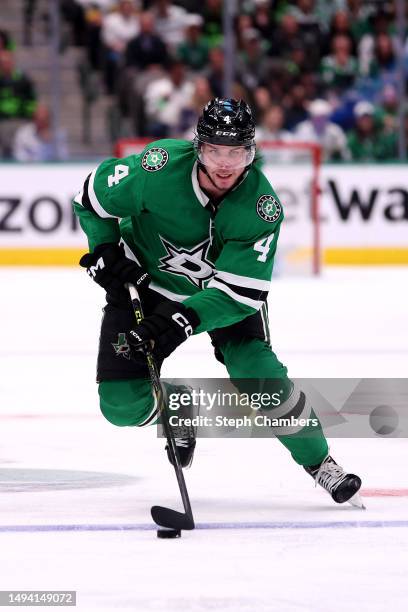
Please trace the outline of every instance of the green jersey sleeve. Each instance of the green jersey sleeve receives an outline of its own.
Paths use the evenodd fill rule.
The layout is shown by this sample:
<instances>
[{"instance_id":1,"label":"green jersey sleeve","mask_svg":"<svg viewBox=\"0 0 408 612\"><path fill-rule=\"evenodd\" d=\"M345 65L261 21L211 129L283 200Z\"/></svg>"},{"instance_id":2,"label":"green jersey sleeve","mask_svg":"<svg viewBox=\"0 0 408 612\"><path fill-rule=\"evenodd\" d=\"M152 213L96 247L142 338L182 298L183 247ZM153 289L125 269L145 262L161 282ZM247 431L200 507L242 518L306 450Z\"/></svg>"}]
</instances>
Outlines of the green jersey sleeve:
<instances>
[{"instance_id":1,"label":"green jersey sleeve","mask_svg":"<svg viewBox=\"0 0 408 612\"><path fill-rule=\"evenodd\" d=\"M87 236L91 251L99 244L106 242L118 242L120 238L118 219L128 216L137 216L142 210L142 195L145 178L141 170L139 156L132 155L123 159L108 159L101 163L87 178L81 191L74 199L73 203L75 212L79 219L81 226Z\"/></svg>"}]
</instances>

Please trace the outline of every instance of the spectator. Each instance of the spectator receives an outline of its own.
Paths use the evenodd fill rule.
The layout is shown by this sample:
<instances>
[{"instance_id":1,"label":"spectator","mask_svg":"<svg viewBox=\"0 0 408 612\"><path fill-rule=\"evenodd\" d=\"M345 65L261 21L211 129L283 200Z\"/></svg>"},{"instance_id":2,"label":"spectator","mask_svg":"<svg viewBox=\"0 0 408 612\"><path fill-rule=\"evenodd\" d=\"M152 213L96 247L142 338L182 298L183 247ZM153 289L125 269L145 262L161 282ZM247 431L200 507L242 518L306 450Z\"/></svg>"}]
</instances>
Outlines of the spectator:
<instances>
[{"instance_id":1,"label":"spectator","mask_svg":"<svg viewBox=\"0 0 408 612\"><path fill-rule=\"evenodd\" d=\"M381 9L370 16L370 18L366 20L366 28L362 36L358 45L358 54L360 70L361 74L366 76L369 74L370 66L375 54L375 42L377 37L381 34L391 35L391 32L393 21L388 13L383 9Z\"/></svg>"},{"instance_id":2,"label":"spectator","mask_svg":"<svg viewBox=\"0 0 408 612\"><path fill-rule=\"evenodd\" d=\"M178 46L177 54L180 60L194 71L200 71L205 68L208 62L208 56L209 50L207 41L203 38L202 31L203 19L201 15L195 14L188 14L185 19L185 40Z\"/></svg>"},{"instance_id":3,"label":"spectator","mask_svg":"<svg viewBox=\"0 0 408 612\"><path fill-rule=\"evenodd\" d=\"M291 79L297 81L304 75L313 73L314 71L313 61L305 48L301 42L297 43L298 44L293 45L284 63L285 68L290 75Z\"/></svg>"},{"instance_id":4,"label":"spectator","mask_svg":"<svg viewBox=\"0 0 408 612\"><path fill-rule=\"evenodd\" d=\"M395 81L395 76L397 65L396 55L393 46L393 42L390 36L385 33L381 33L376 37L375 42L374 57L370 63L369 70L369 77L377 79L381 78L384 81Z\"/></svg>"},{"instance_id":5,"label":"spectator","mask_svg":"<svg viewBox=\"0 0 408 612\"><path fill-rule=\"evenodd\" d=\"M140 32L137 36L130 40L126 48L125 55L125 65L137 68L143 70L152 66L165 66L168 60L167 48L163 41L155 32L155 22L153 14L147 11L141 14L139 20Z\"/></svg>"},{"instance_id":6,"label":"spectator","mask_svg":"<svg viewBox=\"0 0 408 612\"><path fill-rule=\"evenodd\" d=\"M333 38L338 35L342 35L348 38L350 42L351 54L356 57L357 49L356 41L352 32L349 14L346 11L342 10L336 12L333 16L328 33L326 35L322 43L322 52L323 56L329 55L331 51Z\"/></svg>"},{"instance_id":7,"label":"spectator","mask_svg":"<svg viewBox=\"0 0 408 612\"><path fill-rule=\"evenodd\" d=\"M83 46L85 43L85 32L86 28L85 13L84 7L81 2L74 0L61 0L60 5L60 10L63 18L66 23L69 24L71 31L69 37L75 46ZM28 12L29 18L29 41L31 45L31 29L33 21L33 8Z\"/></svg>"},{"instance_id":8,"label":"spectator","mask_svg":"<svg viewBox=\"0 0 408 612\"><path fill-rule=\"evenodd\" d=\"M305 94L305 98L308 100L312 100L317 98L322 97L323 94L319 76L315 72L311 72L307 71L300 74L298 81L300 85L304 88Z\"/></svg>"},{"instance_id":9,"label":"spectator","mask_svg":"<svg viewBox=\"0 0 408 612\"><path fill-rule=\"evenodd\" d=\"M85 44L87 51L88 60L90 65L93 70L97 70L101 69L101 62L104 58L101 37L102 26L105 16L109 15L110 11L116 8L119 0L75 0L83 6L85 23ZM140 0L136 1L139 5Z\"/></svg>"},{"instance_id":10,"label":"spectator","mask_svg":"<svg viewBox=\"0 0 408 612\"><path fill-rule=\"evenodd\" d=\"M315 0L296 0L296 6L290 8L289 11L295 18L299 25L299 31L301 40L305 48L307 48L310 55L310 58L317 67L320 59L320 51L322 43L322 35L318 16L316 11Z\"/></svg>"},{"instance_id":11,"label":"spectator","mask_svg":"<svg viewBox=\"0 0 408 612\"><path fill-rule=\"evenodd\" d=\"M222 43L223 39L222 10L222 0L204 0L203 16L204 22L203 33L210 47L217 47Z\"/></svg>"},{"instance_id":12,"label":"spectator","mask_svg":"<svg viewBox=\"0 0 408 612\"><path fill-rule=\"evenodd\" d=\"M309 109L310 119L302 122L298 125L295 131L295 140L302 142L310 142L320 144L322 148L324 161L346 160L350 160L350 154L348 149L346 136L342 129L337 125L330 121L331 107L329 103L322 99L317 99L309 104Z\"/></svg>"},{"instance_id":13,"label":"spectator","mask_svg":"<svg viewBox=\"0 0 408 612\"><path fill-rule=\"evenodd\" d=\"M59 0L62 15L65 21L70 25L72 32L72 37L74 45L82 46L84 45L89 46L91 41L88 39L89 33L89 25L95 25L100 26L103 16L116 5L118 0Z\"/></svg>"},{"instance_id":14,"label":"spectator","mask_svg":"<svg viewBox=\"0 0 408 612\"><path fill-rule=\"evenodd\" d=\"M272 104L265 112L261 122L256 131L256 137L257 141L263 141L267 140L287 142L293 140L293 134L283 128L285 121L285 117L283 107L277 104Z\"/></svg>"},{"instance_id":15,"label":"spectator","mask_svg":"<svg viewBox=\"0 0 408 612\"><path fill-rule=\"evenodd\" d=\"M5 50L7 50L12 51L14 47L14 44L9 34L6 30L0 30L0 51L4 49Z\"/></svg>"},{"instance_id":16,"label":"spectator","mask_svg":"<svg viewBox=\"0 0 408 612\"><path fill-rule=\"evenodd\" d=\"M236 18L235 24L236 40L236 48L238 52L242 51L245 47L245 43L244 36L247 31L253 28L253 24L252 19L250 15L243 13L245 14L239 14Z\"/></svg>"},{"instance_id":17,"label":"spectator","mask_svg":"<svg viewBox=\"0 0 408 612\"><path fill-rule=\"evenodd\" d=\"M355 40L358 44L366 34L370 32L370 26L369 19L373 9L372 6L368 6L360 0L346 0L346 9L350 18L351 28Z\"/></svg>"},{"instance_id":18,"label":"spectator","mask_svg":"<svg viewBox=\"0 0 408 612\"><path fill-rule=\"evenodd\" d=\"M272 18L272 13L269 0L257 0L255 3L255 10L252 19L253 25L259 32L262 38L267 41L271 40L273 35L274 29Z\"/></svg>"},{"instance_id":19,"label":"spectator","mask_svg":"<svg viewBox=\"0 0 408 612\"><path fill-rule=\"evenodd\" d=\"M164 137L171 137L179 132L181 121L181 115L183 108L190 104L194 91L194 86L190 80L186 80L185 67L182 62L175 60L170 64L168 74L162 78L152 81L146 88L144 99L145 101L145 113L148 124L148 135L159 138Z\"/></svg>"},{"instance_id":20,"label":"spectator","mask_svg":"<svg viewBox=\"0 0 408 612\"><path fill-rule=\"evenodd\" d=\"M66 136L61 130L57 135L56 141L50 125L50 116L48 107L43 104L38 104L33 115L33 121L20 127L17 131L15 135L13 147L13 156L15 160L25 162L34 162L57 161L66 160L68 156L66 141Z\"/></svg>"},{"instance_id":21,"label":"spectator","mask_svg":"<svg viewBox=\"0 0 408 612\"><path fill-rule=\"evenodd\" d=\"M300 34L299 24L295 17L291 13L286 13L281 19L277 27L273 37L270 42L269 54L275 58L282 58L287 57L293 47L299 44Z\"/></svg>"},{"instance_id":22,"label":"spectator","mask_svg":"<svg viewBox=\"0 0 408 612\"><path fill-rule=\"evenodd\" d=\"M351 46L350 38L342 34L335 36L332 41L332 54L323 58L321 64L320 69L322 77L323 85L327 87L330 91L340 96L345 92L345 90L352 86L358 73L358 65L357 61L351 54L352 47Z\"/></svg>"},{"instance_id":23,"label":"spectator","mask_svg":"<svg viewBox=\"0 0 408 612\"><path fill-rule=\"evenodd\" d=\"M162 40L155 32L155 21L152 12L146 11L139 16L140 33L128 43L125 53L125 65L120 74L118 81L118 89L119 111L122 118L130 118L132 127L129 131L139 136L148 136L145 114L145 105L144 98L146 89L151 82L164 77L169 58L166 46Z\"/></svg>"},{"instance_id":24,"label":"spectator","mask_svg":"<svg viewBox=\"0 0 408 612\"><path fill-rule=\"evenodd\" d=\"M316 10L316 4L315 0L295 0L295 6L289 7L290 14L294 15L301 27L306 27L319 25L319 22Z\"/></svg>"},{"instance_id":25,"label":"spectator","mask_svg":"<svg viewBox=\"0 0 408 612\"><path fill-rule=\"evenodd\" d=\"M11 149L14 133L21 124L24 119L30 119L35 108L36 98L33 84L27 76L15 67L13 53L7 50L2 50L0 53L0 154L5 157L9 157L11 153Z\"/></svg>"},{"instance_id":26,"label":"spectator","mask_svg":"<svg viewBox=\"0 0 408 612\"><path fill-rule=\"evenodd\" d=\"M307 102L306 90L304 86L300 84L295 84L291 89L289 94L284 99L284 106L286 110L286 119L285 128L292 131L299 123L306 120L309 114L307 110Z\"/></svg>"},{"instance_id":27,"label":"spectator","mask_svg":"<svg viewBox=\"0 0 408 612\"><path fill-rule=\"evenodd\" d=\"M385 133L381 122L374 119L375 108L371 103L364 101L357 103L354 110L355 122L355 128L349 132L348 139L348 145L351 152L352 159L355 161L383 161L392 159L396 157L397 149L396 137L395 133L389 134Z\"/></svg>"},{"instance_id":28,"label":"spectator","mask_svg":"<svg viewBox=\"0 0 408 612\"><path fill-rule=\"evenodd\" d=\"M199 76L194 79L194 89L192 97L189 104L186 104L181 113L181 123L180 127L182 132L182 137L188 140L192 140L195 135L195 130L197 125L197 121L202 112L202 110L206 103L214 97L208 81L205 77Z\"/></svg>"},{"instance_id":29,"label":"spectator","mask_svg":"<svg viewBox=\"0 0 408 612\"><path fill-rule=\"evenodd\" d=\"M216 97L222 97L223 93L224 83L224 55L223 51L221 47L215 47L210 49L209 56L209 66L207 70L205 75L208 79L211 89Z\"/></svg>"},{"instance_id":30,"label":"spectator","mask_svg":"<svg viewBox=\"0 0 408 612\"><path fill-rule=\"evenodd\" d=\"M265 82L268 75L270 60L266 55L263 48L261 38L259 33L255 28L251 28L243 32L243 41L244 47L242 52L238 57L236 69L242 83L247 90L251 91Z\"/></svg>"},{"instance_id":31,"label":"spectator","mask_svg":"<svg viewBox=\"0 0 408 612\"><path fill-rule=\"evenodd\" d=\"M104 75L107 92L110 96L115 93L115 86L119 68L128 42L139 33L139 22L135 14L135 4L134 0L120 0L118 6L118 11L104 16L102 23L101 37L104 47Z\"/></svg>"},{"instance_id":32,"label":"spectator","mask_svg":"<svg viewBox=\"0 0 408 612\"><path fill-rule=\"evenodd\" d=\"M395 133L397 128L397 124L399 104L398 93L396 88L390 84L386 84L380 94L378 99L380 106L378 113L383 123L385 133Z\"/></svg>"},{"instance_id":33,"label":"spectator","mask_svg":"<svg viewBox=\"0 0 408 612\"><path fill-rule=\"evenodd\" d=\"M257 87L253 93L253 102L252 107L255 123L259 123L261 118L269 107L271 106L272 102L271 96L269 91L267 87Z\"/></svg>"},{"instance_id":34,"label":"spectator","mask_svg":"<svg viewBox=\"0 0 408 612\"><path fill-rule=\"evenodd\" d=\"M327 0L315 0L315 8L314 12L318 18L322 31L327 33L333 21L335 14L340 11L346 11L347 7L347 0L332 0L328 3Z\"/></svg>"},{"instance_id":35,"label":"spectator","mask_svg":"<svg viewBox=\"0 0 408 612\"><path fill-rule=\"evenodd\" d=\"M282 18L272 38L269 42L270 44L269 53L275 60L279 58L284 64L291 59L292 52L300 47L304 49L310 68L314 70L318 68L320 60L320 48L314 37L309 35L307 30L302 30L295 16L290 13L286 13Z\"/></svg>"},{"instance_id":36,"label":"spectator","mask_svg":"<svg viewBox=\"0 0 408 612\"><path fill-rule=\"evenodd\" d=\"M185 21L187 14L184 8L175 5L169 0L154 0L152 11L155 18L156 30L159 35L169 49L173 51L182 43L184 39Z\"/></svg>"}]
</instances>

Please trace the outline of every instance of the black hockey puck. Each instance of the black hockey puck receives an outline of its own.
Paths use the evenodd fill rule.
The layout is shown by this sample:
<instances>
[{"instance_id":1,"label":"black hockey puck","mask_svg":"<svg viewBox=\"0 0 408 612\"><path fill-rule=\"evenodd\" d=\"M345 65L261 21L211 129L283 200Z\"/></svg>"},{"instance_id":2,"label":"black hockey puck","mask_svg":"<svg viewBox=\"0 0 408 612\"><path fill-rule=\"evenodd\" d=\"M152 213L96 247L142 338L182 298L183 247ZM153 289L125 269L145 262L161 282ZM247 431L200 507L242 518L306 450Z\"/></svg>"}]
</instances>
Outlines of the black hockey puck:
<instances>
[{"instance_id":1,"label":"black hockey puck","mask_svg":"<svg viewBox=\"0 0 408 612\"><path fill-rule=\"evenodd\" d=\"M181 536L181 530L173 529L158 529L157 532L157 536L158 538L167 539L180 538Z\"/></svg>"}]
</instances>

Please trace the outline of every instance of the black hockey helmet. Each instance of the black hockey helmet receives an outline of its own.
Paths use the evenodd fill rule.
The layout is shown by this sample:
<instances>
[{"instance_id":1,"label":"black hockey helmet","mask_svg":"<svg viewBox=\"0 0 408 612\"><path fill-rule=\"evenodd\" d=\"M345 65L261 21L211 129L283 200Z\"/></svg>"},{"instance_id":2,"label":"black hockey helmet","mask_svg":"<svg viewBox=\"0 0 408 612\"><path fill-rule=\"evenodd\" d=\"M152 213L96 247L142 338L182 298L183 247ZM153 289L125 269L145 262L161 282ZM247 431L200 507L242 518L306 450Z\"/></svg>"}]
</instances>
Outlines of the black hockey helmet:
<instances>
[{"instance_id":1,"label":"black hockey helmet","mask_svg":"<svg viewBox=\"0 0 408 612\"><path fill-rule=\"evenodd\" d=\"M204 168L210 162L203 151L203 145L221 145L233 147L242 147L242 154L236 157L236 164L238 168L249 169L255 157L255 126L252 116L251 110L246 102L232 98L214 98L207 103L197 124L197 131L195 141L200 166ZM218 160L214 160L212 165L216 164Z\"/></svg>"},{"instance_id":2,"label":"black hockey helmet","mask_svg":"<svg viewBox=\"0 0 408 612\"><path fill-rule=\"evenodd\" d=\"M215 98L208 102L204 108L197 125L197 140L201 142L215 144L231 146L254 146L255 126L252 116L251 110L247 103L242 100L238 100L231 98Z\"/></svg>"}]
</instances>

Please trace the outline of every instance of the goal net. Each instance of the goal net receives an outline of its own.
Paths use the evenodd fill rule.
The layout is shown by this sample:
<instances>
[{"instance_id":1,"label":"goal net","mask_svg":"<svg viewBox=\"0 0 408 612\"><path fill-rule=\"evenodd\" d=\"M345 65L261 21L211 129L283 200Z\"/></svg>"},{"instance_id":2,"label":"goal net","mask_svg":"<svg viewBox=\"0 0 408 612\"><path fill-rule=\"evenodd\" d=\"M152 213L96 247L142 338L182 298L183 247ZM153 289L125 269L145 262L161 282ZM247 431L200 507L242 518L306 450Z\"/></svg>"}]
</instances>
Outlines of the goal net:
<instances>
[{"instance_id":1,"label":"goal net","mask_svg":"<svg viewBox=\"0 0 408 612\"><path fill-rule=\"evenodd\" d=\"M280 234L275 262L274 276L319 274L320 268L319 185L321 158L321 150L318 145L311 143L274 142L265 140L257 143L261 159L262 170L269 180L283 205L285 215ZM120 140L116 143L115 154L118 158L141 152L150 139L133 138Z\"/></svg>"}]
</instances>

